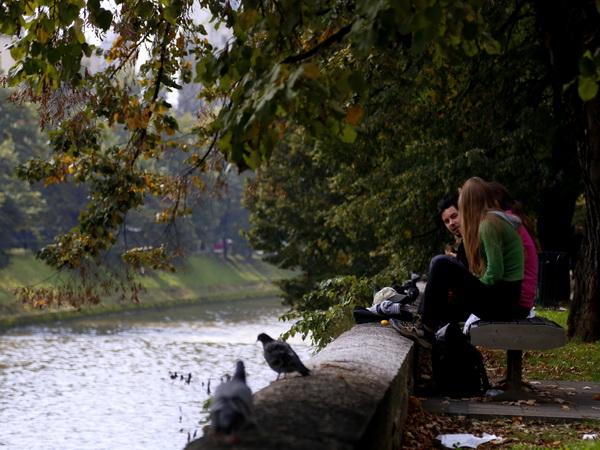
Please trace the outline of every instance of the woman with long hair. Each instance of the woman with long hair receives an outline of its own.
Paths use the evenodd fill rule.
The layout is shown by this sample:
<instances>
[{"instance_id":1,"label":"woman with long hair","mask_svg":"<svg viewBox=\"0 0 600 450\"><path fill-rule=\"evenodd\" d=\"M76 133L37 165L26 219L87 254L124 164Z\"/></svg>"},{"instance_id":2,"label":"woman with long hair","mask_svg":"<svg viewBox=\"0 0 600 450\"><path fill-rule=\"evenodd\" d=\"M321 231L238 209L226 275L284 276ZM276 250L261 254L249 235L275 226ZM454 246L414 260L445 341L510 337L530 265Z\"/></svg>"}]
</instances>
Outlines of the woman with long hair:
<instances>
[{"instance_id":1,"label":"woman with long hair","mask_svg":"<svg viewBox=\"0 0 600 450\"><path fill-rule=\"evenodd\" d=\"M464 321L472 313L485 320L506 320L526 317L529 311L519 304L521 285L524 274L524 252L521 240L516 230L521 222L499 209L491 186L479 177L472 177L464 183L460 190L459 209L463 241L469 265L468 269L450 258L439 256L432 260L424 296L419 309L420 323L415 327L394 327L403 334L420 342L432 340L435 331L450 321Z\"/></svg>"},{"instance_id":2,"label":"woman with long hair","mask_svg":"<svg viewBox=\"0 0 600 450\"><path fill-rule=\"evenodd\" d=\"M531 309L534 305L537 295L538 274L539 270L538 253L540 249L538 242L534 238L535 234L532 222L523 211L520 202L516 201L502 184L492 181L489 184L494 194L495 199L499 208L508 214L517 217L523 224L516 229L521 239L524 249L524 276L521 287L520 301L520 305L527 309Z\"/></svg>"}]
</instances>

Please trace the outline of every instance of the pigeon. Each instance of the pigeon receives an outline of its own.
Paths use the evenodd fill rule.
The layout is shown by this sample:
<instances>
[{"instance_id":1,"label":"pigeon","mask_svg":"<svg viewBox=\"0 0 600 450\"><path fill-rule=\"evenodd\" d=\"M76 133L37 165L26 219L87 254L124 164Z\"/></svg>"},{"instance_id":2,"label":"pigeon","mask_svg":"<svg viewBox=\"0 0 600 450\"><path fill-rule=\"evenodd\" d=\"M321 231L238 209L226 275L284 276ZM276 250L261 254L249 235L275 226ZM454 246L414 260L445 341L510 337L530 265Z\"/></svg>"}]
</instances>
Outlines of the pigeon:
<instances>
[{"instance_id":1,"label":"pigeon","mask_svg":"<svg viewBox=\"0 0 600 450\"><path fill-rule=\"evenodd\" d=\"M263 346L264 356L267 363L277 374L277 381L282 373L298 372L303 376L307 376L310 372L308 368L306 368L290 345L282 341L276 340L264 333L260 333L257 340L261 342Z\"/></svg>"},{"instance_id":2,"label":"pigeon","mask_svg":"<svg viewBox=\"0 0 600 450\"><path fill-rule=\"evenodd\" d=\"M220 384L216 389L211 403L210 412L211 427L217 434L224 435L232 441L238 440L238 432L243 429L253 424L253 404L252 393L246 382L246 375L243 361L237 361L234 375L230 380Z\"/></svg>"}]
</instances>

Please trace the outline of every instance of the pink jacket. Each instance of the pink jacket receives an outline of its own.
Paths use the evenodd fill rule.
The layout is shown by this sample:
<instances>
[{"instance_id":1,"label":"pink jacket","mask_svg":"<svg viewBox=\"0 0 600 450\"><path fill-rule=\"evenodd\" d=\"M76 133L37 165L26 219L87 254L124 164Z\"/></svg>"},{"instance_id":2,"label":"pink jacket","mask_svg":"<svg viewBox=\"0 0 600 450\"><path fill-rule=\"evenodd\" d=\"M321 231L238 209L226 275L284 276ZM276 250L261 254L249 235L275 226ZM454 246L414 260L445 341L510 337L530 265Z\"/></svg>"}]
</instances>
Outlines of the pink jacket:
<instances>
[{"instance_id":1,"label":"pink jacket","mask_svg":"<svg viewBox=\"0 0 600 450\"><path fill-rule=\"evenodd\" d=\"M520 306L530 309L534 306L537 291L538 273L538 257L536 247L532 237L524 226L520 225L516 230L521 238L524 250L524 276L521 287ZM510 210L506 212L514 216L514 214Z\"/></svg>"}]
</instances>

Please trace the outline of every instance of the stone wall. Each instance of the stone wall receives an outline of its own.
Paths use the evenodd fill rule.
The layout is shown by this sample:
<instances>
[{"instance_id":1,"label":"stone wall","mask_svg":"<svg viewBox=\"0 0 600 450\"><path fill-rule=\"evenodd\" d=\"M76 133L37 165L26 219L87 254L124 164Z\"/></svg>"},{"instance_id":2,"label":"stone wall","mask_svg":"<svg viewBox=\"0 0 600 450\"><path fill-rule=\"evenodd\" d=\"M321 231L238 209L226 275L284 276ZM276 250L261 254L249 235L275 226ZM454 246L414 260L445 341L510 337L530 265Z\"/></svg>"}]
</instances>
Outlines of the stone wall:
<instances>
[{"instance_id":1,"label":"stone wall","mask_svg":"<svg viewBox=\"0 0 600 450\"><path fill-rule=\"evenodd\" d=\"M358 449L394 449L400 447L401 430L406 416L408 397L412 382L412 342L404 338L392 329L378 324L359 324L340 336L313 358L305 362L311 370L311 375L306 377L291 375L274 382L254 395L255 415L258 426L241 434L240 441L232 447L239 449L309 449L313 450ZM187 445L186 450L233 448L221 439L210 432L205 436Z\"/></svg>"}]
</instances>

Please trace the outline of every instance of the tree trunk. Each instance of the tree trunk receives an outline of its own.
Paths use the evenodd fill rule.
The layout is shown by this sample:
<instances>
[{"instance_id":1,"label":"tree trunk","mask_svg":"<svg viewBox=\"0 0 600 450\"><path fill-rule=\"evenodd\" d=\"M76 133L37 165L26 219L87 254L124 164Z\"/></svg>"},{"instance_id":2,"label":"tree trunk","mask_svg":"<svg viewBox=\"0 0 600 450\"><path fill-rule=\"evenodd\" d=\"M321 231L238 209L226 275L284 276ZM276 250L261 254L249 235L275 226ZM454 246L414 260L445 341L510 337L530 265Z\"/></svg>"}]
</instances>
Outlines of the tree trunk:
<instances>
[{"instance_id":1,"label":"tree trunk","mask_svg":"<svg viewBox=\"0 0 600 450\"><path fill-rule=\"evenodd\" d=\"M582 132L578 152L578 157L581 167L583 183L585 188L586 214L585 233L582 248L582 254L576 266L575 277L574 297L568 322L569 336L580 338L584 341L589 342L600 339L600 101L598 97L586 103L581 106L580 120Z\"/></svg>"},{"instance_id":2,"label":"tree trunk","mask_svg":"<svg viewBox=\"0 0 600 450\"><path fill-rule=\"evenodd\" d=\"M582 181L586 203L586 223L585 234L579 259L574 273L575 283L574 296L569 315L569 337L578 337L585 341L600 340L600 153L600 108L598 98L585 103L579 98L577 91L577 76L579 72L579 61L586 50L593 51L600 46L600 19L595 0L534 0L541 38L549 51L550 71L555 97L555 110L561 111L561 116L556 117L575 139L576 143L577 153L571 155L571 161L576 159L579 164L578 179ZM563 93L563 86L575 81L567 91ZM557 209L554 214L560 215L564 212Z\"/></svg>"},{"instance_id":3,"label":"tree trunk","mask_svg":"<svg viewBox=\"0 0 600 450\"><path fill-rule=\"evenodd\" d=\"M577 133L571 109L564 99L563 86L575 77L577 71L578 57L572 46L576 38L568 29L570 24L565 20L565 11L568 7L568 1L555 1L539 0L535 2L540 39L546 49L546 61L552 95L553 123L548 125L552 133L552 148L551 169L546 186L540 191L540 208L538 212L538 237L543 251L569 252L571 257L572 218L574 214L576 201L581 192L580 171L576 156L577 148Z\"/></svg>"}]
</instances>

